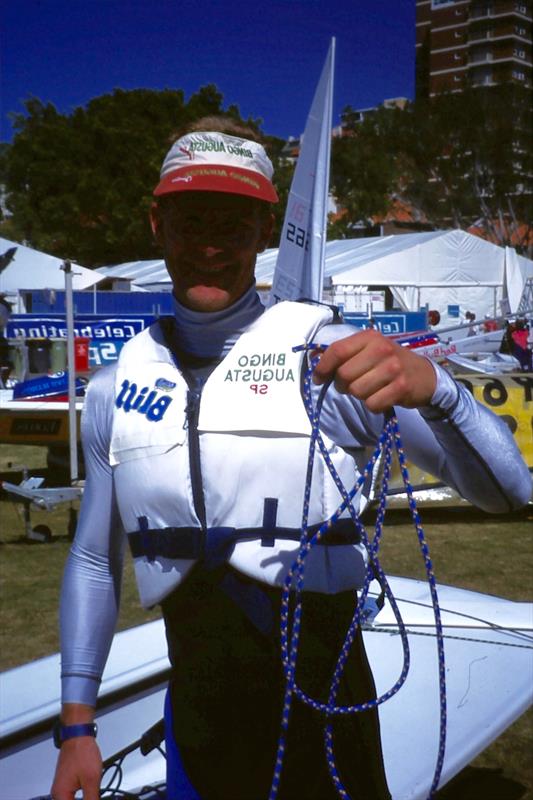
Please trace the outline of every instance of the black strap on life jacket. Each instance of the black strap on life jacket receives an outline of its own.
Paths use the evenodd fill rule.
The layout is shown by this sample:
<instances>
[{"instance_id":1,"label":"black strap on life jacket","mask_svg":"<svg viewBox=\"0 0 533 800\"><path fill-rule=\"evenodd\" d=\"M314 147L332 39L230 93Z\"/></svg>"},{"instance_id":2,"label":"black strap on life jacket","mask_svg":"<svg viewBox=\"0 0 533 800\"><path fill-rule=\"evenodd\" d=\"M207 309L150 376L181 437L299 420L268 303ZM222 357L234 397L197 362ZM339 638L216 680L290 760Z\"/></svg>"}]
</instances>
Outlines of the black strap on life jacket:
<instances>
[{"instance_id":1,"label":"black strap on life jacket","mask_svg":"<svg viewBox=\"0 0 533 800\"><path fill-rule=\"evenodd\" d=\"M216 527L209 528L205 531L198 527L168 527L160 529L148 529L147 517L138 517L139 530L128 533L128 541L133 557L144 557L153 562L158 556L174 559L202 560L208 569L213 568L228 560L237 541L260 539L262 546L273 546L275 540L301 541L301 530L297 528L275 527L270 529L263 527L246 528ZM331 546L353 545L360 542L360 537L351 519L343 519L335 523L319 542L320 545ZM308 540L318 532L320 524L308 527Z\"/></svg>"}]
</instances>

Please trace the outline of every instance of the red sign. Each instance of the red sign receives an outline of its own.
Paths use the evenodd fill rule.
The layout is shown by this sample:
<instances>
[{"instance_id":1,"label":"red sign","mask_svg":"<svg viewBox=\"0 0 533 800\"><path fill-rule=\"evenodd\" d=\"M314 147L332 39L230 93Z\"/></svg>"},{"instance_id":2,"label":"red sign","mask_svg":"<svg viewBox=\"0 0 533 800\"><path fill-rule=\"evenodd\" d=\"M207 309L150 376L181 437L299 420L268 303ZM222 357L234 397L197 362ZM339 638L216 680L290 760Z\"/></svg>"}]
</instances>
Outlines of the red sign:
<instances>
[{"instance_id":1,"label":"red sign","mask_svg":"<svg viewBox=\"0 0 533 800\"><path fill-rule=\"evenodd\" d=\"M76 373L83 372L87 372L90 370L89 359L89 347L90 339L85 337L75 337L74 342L74 353L75 369Z\"/></svg>"}]
</instances>

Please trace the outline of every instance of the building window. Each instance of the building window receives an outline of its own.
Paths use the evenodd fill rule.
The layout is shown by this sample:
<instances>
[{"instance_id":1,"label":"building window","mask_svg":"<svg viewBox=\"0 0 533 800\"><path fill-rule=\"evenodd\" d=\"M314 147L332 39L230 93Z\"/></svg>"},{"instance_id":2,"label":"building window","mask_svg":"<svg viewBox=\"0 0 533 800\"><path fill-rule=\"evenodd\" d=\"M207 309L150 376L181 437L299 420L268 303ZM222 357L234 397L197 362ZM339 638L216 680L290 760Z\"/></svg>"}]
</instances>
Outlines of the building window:
<instances>
[{"instance_id":1,"label":"building window","mask_svg":"<svg viewBox=\"0 0 533 800\"><path fill-rule=\"evenodd\" d=\"M457 53L455 53L454 56L454 60L456 61L460 61L461 59L461 55Z\"/></svg>"},{"instance_id":2,"label":"building window","mask_svg":"<svg viewBox=\"0 0 533 800\"><path fill-rule=\"evenodd\" d=\"M515 33L519 36L526 36L526 31L525 27L521 26L515 26Z\"/></svg>"},{"instance_id":3,"label":"building window","mask_svg":"<svg viewBox=\"0 0 533 800\"><path fill-rule=\"evenodd\" d=\"M454 82L459 83L457 82L461 82L461 76L457 75L454 75Z\"/></svg>"},{"instance_id":4,"label":"building window","mask_svg":"<svg viewBox=\"0 0 533 800\"><path fill-rule=\"evenodd\" d=\"M514 56L516 56L520 58L525 59L526 53L525 55L525 50L516 48L514 48L513 52Z\"/></svg>"},{"instance_id":5,"label":"building window","mask_svg":"<svg viewBox=\"0 0 533 800\"><path fill-rule=\"evenodd\" d=\"M432 8L436 8L441 6L450 5L454 5L456 2L460 2L462 0L432 0Z\"/></svg>"},{"instance_id":6,"label":"building window","mask_svg":"<svg viewBox=\"0 0 533 800\"><path fill-rule=\"evenodd\" d=\"M525 4L521 3L515 3L515 10L520 13L525 14L527 13L527 9Z\"/></svg>"},{"instance_id":7,"label":"building window","mask_svg":"<svg viewBox=\"0 0 533 800\"><path fill-rule=\"evenodd\" d=\"M517 80L521 81L525 81L525 73L521 71L517 70L513 70L512 73L512 77Z\"/></svg>"}]
</instances>

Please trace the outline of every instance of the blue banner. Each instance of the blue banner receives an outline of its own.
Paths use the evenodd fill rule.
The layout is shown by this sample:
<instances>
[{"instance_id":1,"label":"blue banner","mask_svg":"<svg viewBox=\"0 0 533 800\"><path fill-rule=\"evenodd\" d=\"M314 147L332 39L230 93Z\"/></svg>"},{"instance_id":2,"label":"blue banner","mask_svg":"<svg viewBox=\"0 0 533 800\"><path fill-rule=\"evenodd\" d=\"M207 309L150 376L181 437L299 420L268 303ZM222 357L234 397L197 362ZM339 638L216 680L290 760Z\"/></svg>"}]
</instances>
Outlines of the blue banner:
<instances>
[{"instance_id":1,"label":"blue banner","mask_svg":"<svg viewBox=\"0 0 533 800\"><path fill-rule=\"evenodd\" d=\"M44 376L23 381L16 384L13 389L13 399L17 400L30 398L35 399L49 397L66 394L68 393L68 377L67 372L52 376ZM77 378L75 383L77 396L83 395L86 383L80 379Z\"/></svg>"},{"instance_id":2,"label":"blue banner","mask_svg":"<svg viewBox=\"0 0 533 800\"><path fill-rule=\"evenodd\" d=\"M106 317L91 315L77 315L74 321L74 336L79 337L85 337L94 340L112 340L125 341L148 327L155 319L154 315L136 315ZM7 338L67 338L67 327L64 315L49 315L13 314L8 322L6 333Z\"/></svg>"},{"instance_id":3,"label":"blue banner","mask_svg":"<svg viewBox=\"0 0 533 800\"><path fill-rule=\"evenodd\" d=\"M372 317L377 328L385 335L395 335L413 331L427 331L427 317L426 312L375 312ZM369 316L350 312L343 314L345 322L359 329L366 329L371 327Z\"/></svg>"},{"instance_id":4,"label":"blue banner","mask_svg":"<svg viewBox=\"0 0 533 800\"><path fill-rule=\"evenodd\" d=\"M155 321L156 316L147 314L133 314L117 316L77 315L74 321L74 336L90 339L89 350L89 361L91 369L115 362L125 342L146 328ZM66 321L64 315L32 314L13 314L8 322L6 332L7 338L42 339L67 339Z\"/></svg>"}]
</instances>

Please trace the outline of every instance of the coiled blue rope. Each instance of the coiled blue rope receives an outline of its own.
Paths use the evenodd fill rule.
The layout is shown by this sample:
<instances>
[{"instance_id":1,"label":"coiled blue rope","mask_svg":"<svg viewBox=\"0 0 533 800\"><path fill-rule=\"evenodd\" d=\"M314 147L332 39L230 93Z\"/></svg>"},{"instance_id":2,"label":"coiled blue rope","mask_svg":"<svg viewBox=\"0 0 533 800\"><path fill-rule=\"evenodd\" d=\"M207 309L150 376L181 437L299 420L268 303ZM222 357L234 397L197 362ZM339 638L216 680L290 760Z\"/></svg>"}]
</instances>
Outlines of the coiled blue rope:
<instances>
[{"instance_id":1,"label":"coiled blue rope","mask_svg":"<svg viewBox=\"0 0 533 800\"><path fill-rule=\"evenodd\" d=\"M315 408L311 388L312 375L320 357L316 355L311 358L304 380L303 399L312 428L303 505L300 546L297 557L284 582L281 606L281 655L286 677L286 686L282 714L280 735L269 800L276 800L282 773L293 696L324 715L326 720L324 733L327 764L334 785L339 796L349 800L349 795L340 778L335 761L331 717L362 712L379 705L397 693L406 680L410 664L410 654L407 633L398 607L378 558L383 529L393 452L396 451L412 517L424 560L431 595L435 621L439 670L440 724L438 756L428 799L432 798L439 784L445 752L446 734L446 690L444 644L440 612L433 568L409 478L397 419L394 413L388 414L376 448L362 473L349 492L342 483L330 458L328 450L319 430L320 413L327 386L323 388ZM310 551L328 532L332 526L347 509L368 553L368 563L363 586L356 603L354 615L350 624L334 670L327 703L321 703L310 697L298 687L295 676L300 636L302 609L301 595L304 583L305 561ZM336 697L345 665L358 628L365 620L364 608L371 582L376 576L390 604L398 624L403 647L403 665L396 683L381 696L363 703L350 706L336 706ZM310 540L307 534L312 471L317 446L341 495L342 503ZM383 459L384 467L376 517L374 538L370 541L352 501L372 471L381 455ZM310 344L294 347L294 351L306 350L319 353L325 351L325 346ZM294 599L292 619L290 613L290 595Z\"/></svg>"}]
</instances>

